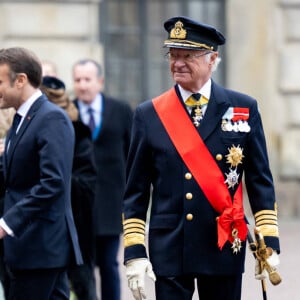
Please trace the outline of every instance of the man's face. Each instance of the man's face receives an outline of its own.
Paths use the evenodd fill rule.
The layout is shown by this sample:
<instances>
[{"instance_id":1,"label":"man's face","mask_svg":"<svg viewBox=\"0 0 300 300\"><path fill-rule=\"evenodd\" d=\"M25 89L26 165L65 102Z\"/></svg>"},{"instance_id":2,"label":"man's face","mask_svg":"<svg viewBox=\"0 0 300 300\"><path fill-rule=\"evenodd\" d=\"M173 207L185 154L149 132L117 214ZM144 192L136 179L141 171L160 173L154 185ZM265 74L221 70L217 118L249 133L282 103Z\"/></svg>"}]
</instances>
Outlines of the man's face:
<instances>
[{"instance_id":1,"label":"man's face","mask_svg":"<svg viewBox=\"0 0 300 300\"><path fill-rule=\"evenodd\" d=\"M175 48L170 48L169 54L169 58L170 70L174 81L179 84L185 89L196 93L211 76L213 64L218 55L216 52L210 52L206 50L191 50Z\"/></svg>"},{"instance_id":2,"label":"man's face","mask_svg":"<svg viewBox=\"0 0 300 300\"><path fill-rule=\"evenodd\" d=\"M95 98L98 93L102 90L103 84L103 77L99 78L97 72L96 66L92 63L88 62L88 63L82 65L78 65L74 66L73 71L73 86L76 97L81 100L87 104L90 104Z\"/></svg>"},{"instance_id":3,"label":"man's face","mask_svg":"<svg viewBox=\"0 0 300 300\"><path fill-rule=\"evenodd\" d=\"M0 67L0 109L5 108L13 107L16 108L20 105L18 105L20 98L21 92L17 85L17 79L12 85L11 83L9 73L10 75L10 70L8 65L4 64L1 64Z\"/></svg>"}]
</instances>

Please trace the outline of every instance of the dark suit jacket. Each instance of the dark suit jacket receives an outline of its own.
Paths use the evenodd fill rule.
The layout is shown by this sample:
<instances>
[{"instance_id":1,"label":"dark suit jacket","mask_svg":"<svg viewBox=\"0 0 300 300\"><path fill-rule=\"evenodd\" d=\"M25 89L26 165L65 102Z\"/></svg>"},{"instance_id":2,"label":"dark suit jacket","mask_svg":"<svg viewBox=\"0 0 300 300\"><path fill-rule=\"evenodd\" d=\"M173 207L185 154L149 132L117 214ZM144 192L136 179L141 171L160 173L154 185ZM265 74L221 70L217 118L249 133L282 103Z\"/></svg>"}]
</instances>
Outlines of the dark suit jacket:
<instances>
[{"instance_id":1,"label":"dark suit jacket","mask_svg":"<svg viewBox=\"0 0 300 300\"><path fill-rule=\"evenodd\" d=\"M132 111L129 105L123 102L107 97L103 94L103 103L102 124L100 132L94 143L94 153L97 170L96 191L94 213L95 211L95 231L96 235L119 235L122 231L122 203L125 185L125 175L126 161L129 147L132 118ZM76 106L78 101L76 98L75 102Z\"/></svg>"},{"instance_id":2,"label":"dark suit jacket","mask_svg":"<svg viewBox=\"0 0 300 300\"><path fill-rule=\"evenodd\" d=\"M149 253L155 274L163 276L177 276L185 274L233 274L242 273L244 269L245 249L245 242L243 242L241 252L233 255L231 244L227 242L221 252L217 245L217 225L216 218L218 214L212 207L203 192L194 179L185 178L185 174L189 172L172 143L155 110L151 101L146 101L137 107L133 121L132 140L128 160L128 181L125 194L124 205L124 211L125 219L141 219L145 222L150 199L150 187L153 183L152 205L149 229ZM240 182L244 173L249 198L253 213L263 210L274 210L275 198L272 177L269 167L265 140L261 120L256 101L248 96L225 89L212 82L211 97L205 114L198 131L224 176L224 182L230 166L226 161L226 156L233 145L242 147L244 158L237 168ZM223 131L221 127L222 117L229 107L238 107L249 108L249 118L248 122L251 128L250 132ZM147 256L145 248L142 244L134 244L125 248L125 261L134 258ZM275 249L279 249L279 243L277 237L266 237L266 243ZM185 216L189 213L193 214L193 221L187 221ZM229 189L231 196L236 191L237 185L233 189ZM187 192L192 194L192 199L186 197ZM207 166L203 165L204 173ZM185 106L180 96L181 104ZM211 181L212 189L215 183ZM222 159L218 159L221 153Z\"/></svg>"},{"instance_id":3,"label":"dark suit jacket","mask_svg":"<svg viewBox=\"0 0 300 300\"><path fill-rule=\"evenodd\" d=\"M9 150L3 157L5 186L6 190L5 195L4 220L14 233L14 237L8 236L4 237L4 258L8 266L15 269L53 268L66 266L71 262L82 263L82 259L79 246L71 208L70 196L71 186L71 176L74 146L74 131L70 120L63 110L51 102L43 95L33 104L23 122L15 139L11 142Z\"/></svg>"},{"instance_id":4,"label":"dark suit jacket","mask_svg":"<svg viewBox=\"0 0 300 300\"><path fill-rule=\"evenodd\" d=\"M94 257L94 235L93 212L95 193L96 171L94 160L93 144L89 128L80 121L74 121L73 123L75 134L75 144L72 175L71 194L71 200L74 219L78 235L79 243L82 255L85 263L88 263L92 261Z\"/></svg>"}]
</instances>

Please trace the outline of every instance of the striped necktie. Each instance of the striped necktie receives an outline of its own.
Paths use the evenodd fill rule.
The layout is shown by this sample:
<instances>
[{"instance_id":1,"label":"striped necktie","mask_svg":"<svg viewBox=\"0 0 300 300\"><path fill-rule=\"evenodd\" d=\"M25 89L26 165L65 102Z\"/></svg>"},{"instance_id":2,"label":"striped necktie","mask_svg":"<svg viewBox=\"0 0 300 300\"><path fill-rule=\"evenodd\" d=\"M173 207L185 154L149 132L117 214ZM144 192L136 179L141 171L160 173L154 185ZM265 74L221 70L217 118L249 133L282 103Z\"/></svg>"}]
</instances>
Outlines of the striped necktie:
<instances>
[{"instance_id":1,"label":"striped necktie","mask_svg":"<svg viewBox=\"0 0 300 300\"><path fill-rule=\"evenodd\" d=\"M197 127L199 126L201 121L203 118L203 112L201 108L208 103L208 99L199 93L195 94L192 94L185 102L186 105L191 108L191 116L193 120L194 125Z\"/></svg>"}]
</instances>

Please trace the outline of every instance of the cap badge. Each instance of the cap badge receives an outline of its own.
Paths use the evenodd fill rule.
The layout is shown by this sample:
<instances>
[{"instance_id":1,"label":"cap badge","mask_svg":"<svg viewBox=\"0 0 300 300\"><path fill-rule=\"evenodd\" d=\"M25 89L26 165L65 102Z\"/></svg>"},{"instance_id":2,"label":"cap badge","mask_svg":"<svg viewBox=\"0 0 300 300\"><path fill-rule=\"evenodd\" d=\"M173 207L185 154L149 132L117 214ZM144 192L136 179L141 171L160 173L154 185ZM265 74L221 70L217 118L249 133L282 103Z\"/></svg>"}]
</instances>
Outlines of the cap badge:
<instances>
[{"instance_id":1,"label":"cap badge","mask_svg":"<svg viewBox=\"0 0 300 300\"><path fill-rule=\"evenodd\" d=\"M181 21L177 21L175 24L174 28L171 30L170 34L170 38L175 39L184 39L186 38L186 34L187 34L185 29L183 27L183 23Z\"/></svg>"}]
</instances>

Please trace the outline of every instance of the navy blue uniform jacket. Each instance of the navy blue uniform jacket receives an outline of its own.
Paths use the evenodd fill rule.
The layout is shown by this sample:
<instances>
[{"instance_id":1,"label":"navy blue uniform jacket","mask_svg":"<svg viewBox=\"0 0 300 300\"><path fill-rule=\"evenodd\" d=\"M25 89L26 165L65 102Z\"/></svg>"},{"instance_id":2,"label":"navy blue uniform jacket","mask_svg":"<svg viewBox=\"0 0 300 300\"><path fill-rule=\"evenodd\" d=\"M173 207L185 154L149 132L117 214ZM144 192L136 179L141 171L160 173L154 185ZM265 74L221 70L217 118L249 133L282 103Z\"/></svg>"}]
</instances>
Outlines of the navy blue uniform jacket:
<instances>
[{"instance_id":1,"label":"navy blue uniform jacket","mask_svg":"<svg viewBox=\"0 0 300 300\"><path fill-rule=\"evenodd\" d=\"M211 206L194 179L185 175L189 172L173 145L154 108L151 101L146 101L138 106L135 112L133 124L131 145L129 152L127 171L127 184L124 202L124 219L139 224L139 220L146 221L148 206L152 198L149 225L149 256L156 274L162 276L177 276L187 274L195 275L200 274L237 274L243 272L246 246L243 241L241 252L234 254L231 248L231 244L227 242L221 251L217 245L217 228L216 219L218 215ZM212 90L207 109L198 131L224 175L224 181L231 165L226 162L226 156L232 146L243 148L244 158L237 168L240 182L244 173L244 177L251 207L254 215L264 210L276 214L276 207L273 183L268 160L266 145L262 124L256 101L248 96L223 88L212 81ZM222 118L229 107L238 107L249 108L249 116L248 123L251 129L249 132L223 131L221 127ZM125 247L125 262L130 259L147 256L145 244L133 242ZM273 234L265 237L267 245L279 250L278 236ZM140 225L135 228L131 229L131 235L140 232ZM238 185L229 189L232 196ZM192 220L187 220L187 214L193 214ZM184 105L176 86L177 96ZM126 240L126 226L125 231L124 240ZM205 173L205 163L202 167ZM187 193L193 197L186 197Z\"/></svg>"},{"instance_id":2,"label":"navy blue uniform jacket","mask_svg":"<svg viewBox=\"0 0 300 300\"><path fill-rule=\"evenodd\" d=\"M31 269L64 267L73 262L82 264L82 259L78 243L77 235L72 214L70 198L71 178L74 144L74 132L72 124L65 112L42 95L32 106L23 121L16 137L10 145L9 151L3 157L4 177L5 183L4 220L14 233L14 237L8 236L4 237L4 259L9 267L15 269Z\"/></svg>"}]
</instances>

